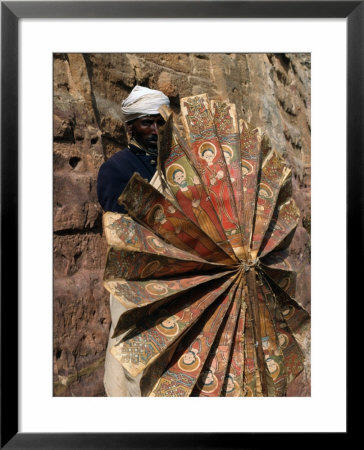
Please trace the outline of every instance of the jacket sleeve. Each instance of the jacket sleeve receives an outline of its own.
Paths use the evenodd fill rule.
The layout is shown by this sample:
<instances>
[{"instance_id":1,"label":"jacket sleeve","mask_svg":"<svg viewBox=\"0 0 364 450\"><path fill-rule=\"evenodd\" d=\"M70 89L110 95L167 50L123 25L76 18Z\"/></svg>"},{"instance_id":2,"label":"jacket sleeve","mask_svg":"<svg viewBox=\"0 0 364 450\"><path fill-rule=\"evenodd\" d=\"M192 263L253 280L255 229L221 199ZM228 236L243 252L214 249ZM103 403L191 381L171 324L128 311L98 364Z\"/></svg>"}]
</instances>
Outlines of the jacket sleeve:
<instances>
[{"instance_id":1,"label":"jacket sleeve","mask_svg":"<svg viewBox=\"0 0 364 450\"><path fill-rule=\"evenodd\" d=\"M109 211L111 212L126 213L125 208L117 203L117 199L121 194L126 186L130 178L129 174L122 171L115 165L105 162L100 168L97 181L97 193L99 202L105 212Z\"/></svg>"}]
</instances>

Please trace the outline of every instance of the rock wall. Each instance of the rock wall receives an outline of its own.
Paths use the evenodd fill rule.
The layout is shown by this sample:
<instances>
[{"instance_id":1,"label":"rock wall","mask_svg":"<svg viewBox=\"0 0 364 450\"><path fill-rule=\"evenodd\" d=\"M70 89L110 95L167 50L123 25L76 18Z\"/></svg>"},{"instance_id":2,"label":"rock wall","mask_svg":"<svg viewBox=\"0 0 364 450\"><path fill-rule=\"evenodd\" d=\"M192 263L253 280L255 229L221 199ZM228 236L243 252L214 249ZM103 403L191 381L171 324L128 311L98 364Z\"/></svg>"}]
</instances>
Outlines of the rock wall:
<instances>
[{"instance_id":1,"label":"rock wall","mask_svg":"<svg viewBox=\"0 0 364 450\"><path fill-rule=\"evenodd\" d=\"M102 211L97 201L96 180L98 170L103 161L126 145L126 135L120 116L120 103L136 84L161 90L170 97L172 109L178 113L180 98L206 92L210 98L228 99L236 104L239 116L268 132L273 146L284 155L292 168L294 197L301 211L301 220L295 235L292 247L293 256L299 265L297 300L309 310L310 306L310 66L310 54L55 54L54 59L54 396L103 396L103 365L110 321L108 306L108 295L102 285L106 248L101 225ZM307 370L292 384L288 395L310 396L309 336L303 342L307 356Z\"/></svg>"}]
</instances>

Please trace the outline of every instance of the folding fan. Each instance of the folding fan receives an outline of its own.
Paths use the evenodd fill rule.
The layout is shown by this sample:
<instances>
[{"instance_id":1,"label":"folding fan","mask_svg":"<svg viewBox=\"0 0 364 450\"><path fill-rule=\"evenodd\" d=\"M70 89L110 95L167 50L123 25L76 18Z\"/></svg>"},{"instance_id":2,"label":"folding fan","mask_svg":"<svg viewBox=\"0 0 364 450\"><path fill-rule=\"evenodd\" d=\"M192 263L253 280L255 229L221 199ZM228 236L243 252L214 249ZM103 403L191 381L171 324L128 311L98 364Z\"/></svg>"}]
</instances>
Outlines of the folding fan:
<instances>
[{"instance_id":1,"label":"folding fan","mask_svg":"<svg viewBox=\"0 0 364 450\"><path fill-rule=\"evenodd\" d=\"M309 314L294 300L296 272L289 255L289 245L300 216L291 192L291 171L280 154L271 147L269 140L260 130L237 118L235 105L222 101L210 101L205 94L181 99L181 124L167 108L160 111L167 121L160 133L158 171L161 182L159 190L135 173L119 199L128 211L127 216L108 212L104 216L104 228L109 247L104 279L105 287L125 308L118 321L113 337L121 337L110 351L132 377L142 373L140 385L142 396L285 396L288 384L303 370L304 355L296 339L309 323Z\"/></svg>"}]
</instances>

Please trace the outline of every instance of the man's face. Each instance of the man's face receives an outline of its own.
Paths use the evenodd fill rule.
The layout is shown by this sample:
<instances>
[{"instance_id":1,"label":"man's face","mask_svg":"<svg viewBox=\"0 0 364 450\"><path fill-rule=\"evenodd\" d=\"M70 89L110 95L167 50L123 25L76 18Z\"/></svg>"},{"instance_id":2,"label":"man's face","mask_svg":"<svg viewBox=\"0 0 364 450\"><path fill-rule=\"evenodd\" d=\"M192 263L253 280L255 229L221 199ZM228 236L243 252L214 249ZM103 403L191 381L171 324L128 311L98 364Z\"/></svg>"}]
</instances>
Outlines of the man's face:
<instances>
[{"instance_id":1,"label":"man's face","mask_svg":"<svg viewBox=\"0 0 364 450\"><path fill-rule=\"evenodd\" d=\"M136 119L128 125L128 129L132 134L133 138L140 144L144 147L152 149L157 149L158 135L158 130L160 126L164 125L165 121L160 114L152 115L146 116Z\"/></svg>"}]
</instances>

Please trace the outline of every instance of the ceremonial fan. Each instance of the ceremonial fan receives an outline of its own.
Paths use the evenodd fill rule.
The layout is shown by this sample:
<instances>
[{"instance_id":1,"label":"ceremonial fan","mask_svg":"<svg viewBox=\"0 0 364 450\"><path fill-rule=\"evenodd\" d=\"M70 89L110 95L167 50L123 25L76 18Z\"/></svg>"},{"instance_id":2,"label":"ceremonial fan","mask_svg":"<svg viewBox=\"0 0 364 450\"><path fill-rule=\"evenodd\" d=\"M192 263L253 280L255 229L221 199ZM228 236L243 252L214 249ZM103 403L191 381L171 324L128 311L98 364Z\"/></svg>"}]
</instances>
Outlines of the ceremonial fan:
<instances>
[{"instance_id":1,"label":"ceremonial fan","mask_svg":"<svg viewBox=\"0 0 364 450\"><path fill-rule=\"evenodd\" d=\"M294 299L296 272L287 250L299 220L299 211L292 197L291 173L280 153L272 149L268 139L260 130L237 118L235 105L221 101L209 101L205 94L181 99L181 125L167 107L161 111L167 123L160 131L158 169L161 182L159 188L154 187L137 174L133 176L119 200L127 209L128 215L109 213L104 214L104 230L109 246L104 278L105 287L125 308L118 321L114 335L120 338L110 351L132 377L141 374L141 391L143 396L285 396L288 384L303 370L303 353L297 341L309 323L309 315Z\"/></svg>"}]
</instances>

